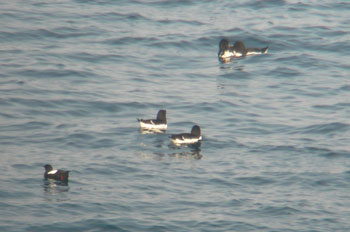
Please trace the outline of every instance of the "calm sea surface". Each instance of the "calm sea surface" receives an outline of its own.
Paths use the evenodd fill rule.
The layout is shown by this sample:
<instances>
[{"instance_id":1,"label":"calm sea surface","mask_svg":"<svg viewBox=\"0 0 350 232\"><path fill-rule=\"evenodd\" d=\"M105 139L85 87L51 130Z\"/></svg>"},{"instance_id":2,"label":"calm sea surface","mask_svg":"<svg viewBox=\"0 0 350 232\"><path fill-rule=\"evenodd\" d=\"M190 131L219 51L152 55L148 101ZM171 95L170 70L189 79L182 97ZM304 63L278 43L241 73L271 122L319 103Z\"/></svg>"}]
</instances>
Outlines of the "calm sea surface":
<instances>
[{"instance_id":1,"label":"calm sea surface","mask_svg":"<svg viewBox=\"0 0 350 232\"><path fill-rule=\"evenodd\" d=\"M101 0L68 0L50 1L15 0L0 2L0 231L165 231L350 231L350 3L346 1L235 1L143 0L123 1ZM232 41L241 40L249 47L269 47L269 54L236 59L223 64L217 59L218 43L224 36ZM164 134L140 134L136 118L154 118L159 109L167 109L168 129ZM170 144L169 135L173 133L189 132L194 123L202 127L203 139L200 147L187 146L177 147ZM46 162L57 168L71 170L68 186L42 180Z\"/></svg>"}]
</instances>

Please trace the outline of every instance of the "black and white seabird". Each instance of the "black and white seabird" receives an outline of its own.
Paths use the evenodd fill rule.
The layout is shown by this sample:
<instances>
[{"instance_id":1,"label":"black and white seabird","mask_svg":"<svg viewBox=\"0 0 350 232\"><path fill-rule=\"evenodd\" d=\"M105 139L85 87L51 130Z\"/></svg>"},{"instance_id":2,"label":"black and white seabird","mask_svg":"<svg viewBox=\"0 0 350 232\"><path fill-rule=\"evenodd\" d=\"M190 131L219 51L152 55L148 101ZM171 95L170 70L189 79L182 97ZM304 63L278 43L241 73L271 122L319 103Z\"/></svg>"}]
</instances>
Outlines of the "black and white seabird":
<instances>
[{"instance_id":1,"label":"black and white seabird","mask_svg":"<svg viewBox=\"0 0 350 232\"><path fill-rule=\"evenodd\" d=\"M146 129L153 130L151 129L160 130L166 130L167 128L166 110L159 110L157 114L157 118L155 119L146 119L148 120L141 119L137 119L140 125L141 129Z\"/></svg>"},{"instance_id":2,"label":"black and white seabird","mask_svg":"<svg viewBox=\"0 0 350 232\"><path fill-rule=\"evenodd\" d=\"M201 139L202 141L201 131L200 127L198 125L194 125L192 128L191 133L188 133L174 134L169 137L172 143L173 142L175 144L193 144L199 142Z\"/></svg>"},{"instance_id":3,"label":"black and white seabird","mask_svg":"<svg viewBox=\"0 0 350 232\"><path fill-rule=\"evenodd\" d=\"M66 182L68 181L69 171L60 170L56 170L49 164L45 164L47 165L43 166L45 169L44 178L47 179L53 179L62 181Z\"/></svg>"},{"instance_id":4,"label":"black and white seabird","mask_svg":"<svg viewBox=\"0 0 350 232\"><path fill-rule=\"evenodd\" d=\"M249 55L266 54L268 50L268 47L262 48L246 48L243 42L241 41L237 41L233 46L229 46L229 42L227 39L223 39L220 41L219 48L219 52L218 54L219 58L225 59L229 58L247 56Z\"/></svg>"}]
</instances>

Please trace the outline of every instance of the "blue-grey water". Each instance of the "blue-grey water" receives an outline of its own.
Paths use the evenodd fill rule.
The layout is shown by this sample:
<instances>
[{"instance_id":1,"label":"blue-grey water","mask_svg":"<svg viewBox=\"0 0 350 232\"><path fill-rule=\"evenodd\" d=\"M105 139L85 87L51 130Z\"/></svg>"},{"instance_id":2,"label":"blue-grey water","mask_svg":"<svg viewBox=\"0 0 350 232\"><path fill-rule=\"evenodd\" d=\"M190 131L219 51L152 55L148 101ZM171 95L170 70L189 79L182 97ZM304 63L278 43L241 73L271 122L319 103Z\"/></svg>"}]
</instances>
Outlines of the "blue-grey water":
<instances>
[{"instance_id":1,"label":"blue-grey water","mask_svg":"<svg viewBox=\"0 0 350 232\"><path fill-rule=\"evenodd\" d=\"M66 0L52 1L15 0L0 2L0 231L256 231L350 231L350 36L350 3L346 1L260 1L256 0L244 1L137 0L129 1L95 0ZM237 59L222 64L217 57L219 40L224 37L232 41L241 40L249 47L269 47L268 54ZM159 109L167 109L168 129L165 134L140 134L136 118L154 118ZM202 127L203 139L201 146L176 147L171 145L168 136L173 133L189 132L194 123ZM47 162L58 168L71 171L68 185L43 180L43 166Z\"/></svg>"}]
</instances>

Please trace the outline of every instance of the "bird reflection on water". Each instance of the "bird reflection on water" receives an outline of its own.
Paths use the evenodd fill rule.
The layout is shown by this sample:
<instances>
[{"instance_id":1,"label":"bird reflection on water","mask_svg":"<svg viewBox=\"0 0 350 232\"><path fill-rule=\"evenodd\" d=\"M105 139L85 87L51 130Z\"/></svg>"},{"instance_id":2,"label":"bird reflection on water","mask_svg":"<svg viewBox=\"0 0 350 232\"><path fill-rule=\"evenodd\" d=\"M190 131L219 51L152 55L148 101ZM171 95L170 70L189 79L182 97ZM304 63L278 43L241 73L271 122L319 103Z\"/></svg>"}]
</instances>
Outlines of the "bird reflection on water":
<instances>
[{"instance_id":1,"label":"bird reflection on water","mask_svg":"<svg viewBox=\"0 0 350 232\"><path fill-rule=\"evenodd\" d=\"M165 134L166 130L156 129L148 129L140 128L139 130L140 134L158 134L156 133L161 134Z\"/></svg>"},{"instance_id":2,"label":"bird reflection on water","mask_svg":"<svg viewBox=\"0 0 350 232\"><path fill-rule=\"evenodd\" d=\"M183 145L179 146L172 144L169 145L169 149L176 150L178 150L182 148L190 148L190 151L184 151L174 152L169 154L170 157L185 158L193 158L199 160L203 157L200 153L201 151L200 147L201 145L201 141L198 142L194 144Z\"/></svg>"},{"instance_id":3,"label":"bird reflection on water","mask_svg":"<svg viewBox=\"0 0 350 232\"><path fill-rule=\"evenodd\" d=\"M52 194L56 194L64 192L68 192L69 190L68 182L56 181L58 180L50 179L44 179L43 181L43 185L42 185L45 192L45 193Z\"/></svg>"},{"instance_id":4,"label":"bird reflection on water","mask_svg":"<svg viewBox=\"0 0 350 232\"><path fill-rule=\"evenodd\" d=\"M173 153L169 154L170 157L183 158L192 158L198 160L199 160L203 157L200 153L200 151L183 151L185 152Z\"/></svg>"}]
</instances>

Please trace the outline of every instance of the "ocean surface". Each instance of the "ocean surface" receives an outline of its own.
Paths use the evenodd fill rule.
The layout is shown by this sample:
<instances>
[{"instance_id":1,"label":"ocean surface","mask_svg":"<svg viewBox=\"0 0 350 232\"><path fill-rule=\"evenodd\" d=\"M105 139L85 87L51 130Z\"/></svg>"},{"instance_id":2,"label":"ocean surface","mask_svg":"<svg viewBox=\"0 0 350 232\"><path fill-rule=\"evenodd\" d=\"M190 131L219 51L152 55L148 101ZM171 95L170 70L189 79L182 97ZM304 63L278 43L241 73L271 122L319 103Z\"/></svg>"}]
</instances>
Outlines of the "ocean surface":
<instances>
[{"instance_id":1,"label":"ocean surface","mask_svg":"<svg viewBox=\"0 0 350 232\"><path fill-rule=\"evenodd\" d=\"M99 0L65 0L51 1L29 0L14 0L0 2L0 231L8 232L27 231L177 231L299 231L350 231L350 1L320 1L242 1L139 0L125 1ZM241 39L248 47L270 47L267 54L240 58L225 62L218 61L218 44L223 37L233 42ZM159 109L167 109L168 129L165 133L140 133L137 118L154 118ZM169 140L169 134L189 132L195 123L202 128L203 139L200 146L173 146ZM44 167L48 162L55 168L71 171L68 185L43 179Z\"/></svg>"}]
</instances>

